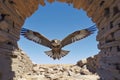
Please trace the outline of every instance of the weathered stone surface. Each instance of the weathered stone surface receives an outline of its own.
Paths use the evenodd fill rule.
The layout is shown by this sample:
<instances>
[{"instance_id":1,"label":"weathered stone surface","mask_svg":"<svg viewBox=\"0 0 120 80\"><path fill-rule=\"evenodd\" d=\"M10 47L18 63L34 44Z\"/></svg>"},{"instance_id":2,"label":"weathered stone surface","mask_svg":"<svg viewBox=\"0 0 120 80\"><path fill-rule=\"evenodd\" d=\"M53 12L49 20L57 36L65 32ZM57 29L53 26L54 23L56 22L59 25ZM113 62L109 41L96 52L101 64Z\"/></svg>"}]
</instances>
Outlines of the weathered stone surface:
<instances>
[{"instance_id":1,"label":"weathered stone surface","mask_svg":"<svg viewBox=\"0 0 120 80\"><path fill-rule=\"evenodd\" d=\"M101 68L98 69L99 73L101 73L101 76L104 76L105 80L115 80L113 79L119 80L120 79L119 75L120 76L119 72L120 70L120 62L119 61L120 57L119 59L120 55L116 56L111 56L102 58L100 62L100 65L103 65L99 67ZM106 73L108 74L104 74L104 72Z\"/></svg>"},{"instance_id":2,"label":"weathered stone surface","mask_svg":"<svg viewBox=\"0 0 120 80\"><path fill-rule=\"evenodd\" d=\"M40 79L49 80L81 80L79 79L86 80L98 80L99 78L99 76L95 74L93 74L90 72L89 71L85 66L82 68L76 65L68 64L60 64L62 65L57 64L53 64L49 65L48 64L44 65L37 65L33 67L33 72L28 72L30 73L25 74L24 78L21 79L29 80L27 79L32 80L32 79L37 80L42 80ZM30 74L32 75L29 75Z\"/></svg>"},{"instance_id":3,"label":"weathered stone surface","mask_svg":"<svg viewBox=\"0 0 120 80\"><path fill-rule=\"evenodd\" d=\"M26 53L21 50L17 50L13 51L13 54L11 56L13 65L12 63L11 67L12 65L12 71L14 71L15 75L14 79L17 80L20 78L24 77L25 73L30 72L31 71L32 73L32 69L33 65L32 62L29 58L29 57L26 56L28 55L24 54Z\"/></svg>"},{"instance_id":4,"label":"weathered stone surface","mask_svg":"<svg viewBox=\"0 0 120 80\"><path fill-rule=\"evenodd\" d=\"M116 40L120 40L120 30L116 31L114 35Z\"/></svg>"},{"instance_id":5,"label":"weathered stone surface","mask_svg":"<svg viewBox=\"0 0 120 80\"><path fill-rule=\"evenodd\" d=\"M47 0L48 2L52 3L56 0Z\"/></svg>"},{"instance_id":6,"label":"weathered stone surface","mask_svg":"<svg viewBox=\"0 0 120 80\"><path fill-rule=\"evenodd\" d=\"M86 66L87 60L85 59L81 60L77 63L78 66L83 67L85 64Z\"/></svg>"}]
</instances>

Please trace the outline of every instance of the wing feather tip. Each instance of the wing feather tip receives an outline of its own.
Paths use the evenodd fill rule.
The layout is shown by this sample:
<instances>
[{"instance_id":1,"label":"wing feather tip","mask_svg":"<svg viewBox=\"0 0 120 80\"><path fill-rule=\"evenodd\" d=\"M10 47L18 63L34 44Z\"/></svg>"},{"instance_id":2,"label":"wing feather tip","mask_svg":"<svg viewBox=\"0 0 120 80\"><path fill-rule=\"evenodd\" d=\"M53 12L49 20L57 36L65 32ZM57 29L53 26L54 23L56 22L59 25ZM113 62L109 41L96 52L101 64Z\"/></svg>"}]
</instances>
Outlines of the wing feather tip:
<instances>
[{"instance_id":1,"label":"wing feather tip","mask_svg":"<svg viewBox=\"0 0 120 80\"><path fill-rule=\"evenodd\" d=\"M24 28L22 28L21 31L28 31L28 29Z\"/></svg>"},{"instance_id":2,"label":"wing feather tip","mask_svg":"<svg viewBox=\"0 0 120 80\"><path fill-rule=\"evenodd\" d=\"M22 27L20 34L21 35L23 35L24 37L25 34L28 30L29 29L23 28Z\"/></svg>"},{"instance_id":3,"label":"wing feather tip","mask_svg":"<svg viewBox=\"0 0 120 80\"><path fill-rule=\"evenodd\" d=\"M94 25L88 28L86 29L91 32L91 35L93 33L97 30L96 25Z\"/></svg>"},{"instance_id":4,"label":"wing feather tip","mask_svg":"<svg viewBox=\"0 0 120 80\"><path fill-rule=\"evenodd\" d=\"M25 33L27 31L21 31L21 33Z\"/></svg>"},{"instance_id":5,"label":"wing feather tip","mask_svg":"<svg viewBox=\"0 0 120 80\"><path fill-rule=\"evenodd\" d=\"M19 34L24 36L26 34L21 34L23 33Z\"/></svg>"}]
</instances>

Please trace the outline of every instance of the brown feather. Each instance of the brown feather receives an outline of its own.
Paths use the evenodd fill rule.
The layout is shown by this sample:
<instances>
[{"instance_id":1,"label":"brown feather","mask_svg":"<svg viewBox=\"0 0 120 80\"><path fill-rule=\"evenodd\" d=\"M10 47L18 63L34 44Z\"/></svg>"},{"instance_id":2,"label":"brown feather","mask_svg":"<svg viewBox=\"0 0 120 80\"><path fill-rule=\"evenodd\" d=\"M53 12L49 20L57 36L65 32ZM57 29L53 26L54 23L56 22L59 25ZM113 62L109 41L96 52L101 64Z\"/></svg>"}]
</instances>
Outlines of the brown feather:
<instances>
[{"instance_id":1,"label":"brown feather","mask_svg":"<svg viewBox=\"0 0 120 80\"><path fill-rule=\"evenodd\" d=\"M35 42L44 46L51 48L51 42L45 37L39 33L34 31L30 30L24 28L22 31L22 35L26 38ZM25 29L25 30L24 31L24 29Z\"/></svg>"},{"instance_id":2,"label":"brown feather","mask_svg":"<svg viewBox=\"0 0 120 80\"><path fill-rule=\"evenodd\" d=\"M93 25L92 27L91 27L81 30L76 31L70 34L61 41L61 45L63 45L60 47L63 47L67 45L80 40L88 36L93 33L96 29Z\"/></svg>"}]
</instances>

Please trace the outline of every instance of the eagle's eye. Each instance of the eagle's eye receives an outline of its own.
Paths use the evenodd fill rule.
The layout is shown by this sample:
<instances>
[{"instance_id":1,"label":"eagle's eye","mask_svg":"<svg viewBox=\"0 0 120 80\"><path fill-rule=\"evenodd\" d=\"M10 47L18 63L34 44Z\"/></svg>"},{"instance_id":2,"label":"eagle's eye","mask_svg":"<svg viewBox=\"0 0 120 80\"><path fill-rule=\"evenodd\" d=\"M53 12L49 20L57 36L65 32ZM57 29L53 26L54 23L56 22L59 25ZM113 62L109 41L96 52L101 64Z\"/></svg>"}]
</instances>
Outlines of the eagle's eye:
<instances>
[{"instance_id":1,"label":"eagle's eye","mask_svg":"<svg viewBox=\"0 0 120 80\"><path fill-rule=\"evenodd\" d=\"M55 40L50 41L53 43L55 43Z\"/></svg>"},{"instance_id":2,"label":"eagle's eye","mask_svg":"<svg viewBox=\"0 0 120 80\"><path fill-rule=\"evenodd\" d=\"M57 43L59 41L55 40L50 41L53 43Z\"/></svg>"}]
</instances>

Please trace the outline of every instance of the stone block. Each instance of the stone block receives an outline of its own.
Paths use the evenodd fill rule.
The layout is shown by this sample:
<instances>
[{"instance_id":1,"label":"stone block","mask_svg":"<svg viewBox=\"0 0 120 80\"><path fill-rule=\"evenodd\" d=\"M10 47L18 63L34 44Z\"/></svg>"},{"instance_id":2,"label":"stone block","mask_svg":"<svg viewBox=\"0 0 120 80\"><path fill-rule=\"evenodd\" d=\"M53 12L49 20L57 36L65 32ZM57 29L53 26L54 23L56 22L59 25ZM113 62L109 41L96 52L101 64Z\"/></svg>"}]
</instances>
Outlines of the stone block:
<instances>
[{"instance_id":1,"label":"stone block","mask_svg":"<svg viewBox=\"0 0 120 80\"><path fill-rule=\"evenodd\" d=\"M8 36L1 31L0 32L0 42L4 42L8 40L9 40Z\"/></svg>"},{"instance_id":2,"label":"stone block","mask_svg":"<svg viewBox=\"0 0 120 80\"><path fill-rule=\"evenodd\" d=\"M119 30L114 33L115 40L120 40L120 30Z\"/></svg>"},{"instance_id":3,"label":"stone block","mask_svg":"<svg viewBox=\"0 0 120 80\"><path fill-rule=\"evenodd\" d=\"M108 30L108 28L107 28L109 24L108 22L104 23L105 19L104 18L101 22L101 23L98 28L99 28L99 33L98 31L97 39L95 40L100 41L104 40L103 34L104 36Z\"/></svg>"},{"instance_id":4,"label":"stone block","mask_svg":"<svg viewBox=\"0 0 120 80\"><path fill-rule=\"evenodd\" d=\"M105 4L100 7L107 8L105 7L109 7L116 1L113 0L107 1L107 0L103 3Z\"/></svg>"},{"instance_id":5,"label":"stone block","mask_svg":"<svg viewBox=\"0 0 120 80\"><path fill-rule=\"evenodd\" d=\"M39 0L31 0L29 1L22 1L25 7L26 12L23 13L28 17L32 15L38 8L39 4ZM19 4L19 3L18 2L18 4ZM30 4L32 5L29 5Z\"/></svg>"},{"instance_id":6,"label":"stone block","mask_svg":"<svg viewBox=\"0 0 120 80\"><path fill-rule=\"evenodd\" d=\"M9 56L4 55L0 55L0 70L1 76L1 80L6 80L13 79L11 78L15 75L14 74L11 70L11 60Z\"/></svg>"},{"instance_id":7,"label":"stone block","mask_svg":"<svg viewBox=\"0 0 120 80\"><path fill-rule=\"evenodd\" d=\"M119 15L119 10L120 10L119 6L120 4L119 3L120 1L116 0L114 4L110 6L111 16L110 15L111 19L115 19L112 17L115 17L118 13ZM118 18L118 17L117 16L117 18Z\"/></svg>"},{"instance_id":8,"label":"stone block","mask_svg":"<svg viewBox=\"0 0 120 80\"><path fill-rule=\"evenodd\" d=\"M116 55L117 51L117 47L112 47L111 52L109 52L113 55Z\"/></svg>"},{"instance_id":9,"label":"stone block","mask_svg":"<svg viewBox=\"0 0 120 80\"><path fill-rule=\"evenodd\" d=\"M120 41L112 41L114 42L107 43L98 47L101 49L104 48L108 48L118 46L119 42Z\"/></svg>"},{"instance_id":10,"label":"stone block","mask_svg":"<svg viewBox=\"0 0 120 80\"><path fill-rule=\"evenodd\" d=\"M97 3L99 2L97 1L93 1L91 4L91 6L90 4L86 11L88 16L90 17L94 16L92 15L96 13L94 13L97 7L98 7Z\"/></svg>"},{"instance_id":11,"label":"stone block","mask_svg":"<svg viewBox=\"0 0 120 80\"><path fill-rule=\"evenodd\" d=\"M55 0L47 0L49 3L53 3Z\"/></svg>"},{"instance_id":12,"label":"stone block","mask_svg":"<svg viewBox=\"0 0 120 80\"><path fill-rule=\"evenodd\" d=\"M20 16L17 14L19 13L17 13L12 9L8 7L2 2L0 4L2 5L1 8L3 10L2 14L4 11L4 14L9 14L9 15L13 21L17 23L18 24L20 25L18 26L22 26L24 22L24 20L21 20ZM12 10L12 11L11 12L11 10Z\"/></svg>"},{"instance_id":13,"label":"stone block","mask_svg":"<svg viewBox=\"0 0 120 80\"><path fill-rule=\"evenodd\" d=\"M73 7L79 9L82 7L85 2L84 0L73 0Z\"/></svg>"},{"instance_id":14,"label":"stone block","mask_svg":"<svg viewBox=\"0 0 120 80\"><path fill-rule=\"evenodd\" d=\"M85 64L86 66L87 61L88 60L84 59L77 62L77 64L78 66L83 67Z\"/></svg>"},{"instance_id":15,"label":"stone block","mask_svg":"<svg viewBox=\"0 0 120 80\"><path fill-rule=\"evenodd\" d=\"M45 4L44 0L39 0L40 5L45 6Z\"/></svg>"},{"instance_id":16,"label":"stone block","mask_svg":"<svg viewBox=\"0 0 120 80\"><path fill-rule=\"evenodd\" d=\"M101 68L100 72L105 72L103 71L109 72L107 74L103 76L102 74L102 76L107 79L104 80L106 80L110 78L114 78L112 80L116 79L119 80L120 78L119 76L120 64L119 60L120 58L119 59L120 55L116 56L110 56L102 58L100 62L101 64L102 70ZM111 75L111 77L109 76L106 75Z\"/></svg>"},{"instance_id":17,"label":"stone block","mask_svg":"<svg viewBox=\"0 0 120 80\"><path fill-rule=\"evenodd\" d=\"M58 0L56 1L62 2L66 2L66 0Z\"/></svg>"},{"instance_id":18,"label":"stone block","mask_svg":"<svg viewBox=\"0 0 120 80\"><path fill-rule=\"evenodd\" d=\"M2 30L7 31L7 30L9 26L9 25L6 21L2 21L1 23L0 21L0 30Z\"/></svg>"},{"instance_id":19,"label":"stone block","mask_svg":"<svg viewBox=\"0 0 120 80\"><path fill-rule=\"evenodd\" d=\"M18 30L17 28L14 28L14 29L10 29L13 28L13 27L12 27L13 25L12 24L8 24L8 22L7 21L2 21L2 22L0 22L0 31L4 32L5 33L5 32L12 35L13 36L19 39L19 34L20 34L20 32L17 32L21 30ZM4 34L2 33L1 35ZM3 39L1 38L1 39ZM9 20L10 21L10 20ZM12 26L11 25L12 25ZM14 27L15 27L15 26ZM16 30L15 30L16 29Z\"/></svg>"},{"instance_id":20,"label":"stone block","mask_svg":"<svg viewBox=\"0 0 120 80\"><path fill-rule=\"evenodd\" d=\"M97 39L98 41L102 39L104 39L116 31L120 28L117 24L116 26L112 25L115 27L111 28L108 28L111 26L109 26L105 28L107 30L101 31L100 32L99 34L98 32ZM108 25L109 25L109 24L108 23Z\"/></svg>"},{"instance_id":21,"label":"stone block","mask_svg":"<svg viewBox=\"0 0 120 80\"><path fill-rule=\"evenodd\" d=\"M26 1L20 1L22 0L18 1L15 1L15 5L16 4L14 7L15 10L16 8L17 13L22 14L20 15L24 17L24 20L29 14L30 16L30 11L28 7L28 3L27 5L28 1L24 2ZM17 5L18 6L16 6L16 5ZM30 4L30 6L31 6L31 5ZM28 9L27 10L27 8L28 8Z\"/></svg>"},{"instance_id":22,"label":"stone block","mask_svg":"<svg viewBox=\"0 0 120 80\"><path fill-rule=\"evenodd\" d=\"M98 20L102 18L102 21L104 17L103 14L104 16L103 10L104 12L104 9L98 6L95 7L97 7L95 12L92 17L92 21L95 22L100 21ZM97 5L99 5L98 3ZM96 16L96 14L97 14L97 15Z\"/></svg>"},{"instance_id":23,"label":"stone block","mask_svg":"<svg viewBox=\"0 0 120 80\"><path fill-rule=\"evenodd\" d=\"M112 74L114 73L112 73L107 70L100 68L98 71L100 75L101 77L102 75L101 79L104 80L115 80L115 79Z\"/></svg>"},{"instance_id":24,"label":"stone block","mask_svg":"<svg viewBox=\"0 0 120 80\"><path fill-rule=\"evenodd\" d=\"M22 14L22 10L21 12L17 9L16 9L13 7L17 4L13 1L11 2L8 0L9 1L5 1L4 3L7 8L11 11L14 13L12 14L18 14L17 17L18 15L20 19L24 20L25 16ZM24 10L24 8L21 9Z\"/></svg>"},{"instance_id":25,"label":"stone block","mask_svg":"<svg viewBox=\"0 0 120 80\"><path fill-rule=\"evenodd\" d=\"M81 4L83 4L82 8L85 10L87 10L87 9L91 4L93 1L94 0L85 0L87 1L83 1L85 2ZM96 2L97 2L97 1L96 0Z\"/></svg>"}]
</instances>

